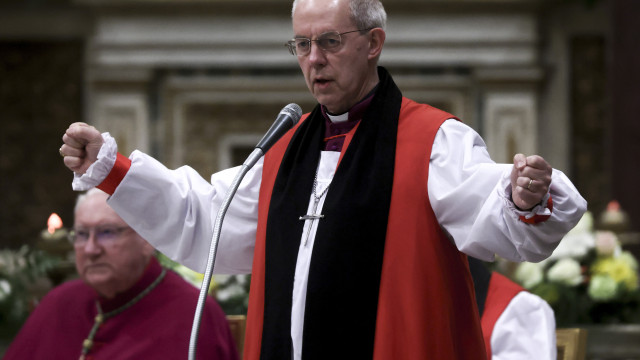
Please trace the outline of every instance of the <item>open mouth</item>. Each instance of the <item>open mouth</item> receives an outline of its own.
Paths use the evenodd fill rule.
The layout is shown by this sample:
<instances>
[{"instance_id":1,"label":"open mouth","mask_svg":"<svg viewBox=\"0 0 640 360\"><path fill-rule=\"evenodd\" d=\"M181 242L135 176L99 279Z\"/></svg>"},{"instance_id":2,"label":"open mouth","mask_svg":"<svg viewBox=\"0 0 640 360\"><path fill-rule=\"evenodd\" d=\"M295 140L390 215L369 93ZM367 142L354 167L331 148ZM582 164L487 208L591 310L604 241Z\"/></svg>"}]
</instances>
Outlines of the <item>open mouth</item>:
<instances>
[{"instance_id":1,"label":"open mouth","mask_svg":"<svg viewBox=\"0 0 640 360\"><path fill-rule=\"evenodd\" d=\"M319 78L315 79L315 84L321 87L323 87L330 83L330 80L326 79Z\"/></svg>"}]
</instances>

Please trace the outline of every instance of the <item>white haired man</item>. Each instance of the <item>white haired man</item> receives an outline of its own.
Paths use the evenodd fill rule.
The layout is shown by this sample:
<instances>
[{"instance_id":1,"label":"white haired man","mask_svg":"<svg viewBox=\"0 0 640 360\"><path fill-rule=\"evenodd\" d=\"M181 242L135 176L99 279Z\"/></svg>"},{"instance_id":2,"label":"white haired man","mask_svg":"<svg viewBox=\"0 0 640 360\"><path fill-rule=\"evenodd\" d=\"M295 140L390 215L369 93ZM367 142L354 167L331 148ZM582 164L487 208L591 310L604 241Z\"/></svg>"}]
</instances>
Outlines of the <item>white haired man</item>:
<instances>
[{"instance_id":1,"label":"white haired man","mask_svg":"<svg viewBox=\"0 0 640 360\"><path fill-rule=\"evenodd\" d=\"M122 220L107 204L107 194L97 189L92 189L86 194L80 195L76 204L74 227L70 237L75 249L76 267L80 278L60 285L47 294L33 312L12 343L3 359L8 360L119 359L177 359L185 357L188 351L190 329L199 291L172 271L162 268L154 256L154 248ZM224 314L212 297L206 302L199 345L198 359L234 360L239 357Z\"/></svg>"}]
</instances>

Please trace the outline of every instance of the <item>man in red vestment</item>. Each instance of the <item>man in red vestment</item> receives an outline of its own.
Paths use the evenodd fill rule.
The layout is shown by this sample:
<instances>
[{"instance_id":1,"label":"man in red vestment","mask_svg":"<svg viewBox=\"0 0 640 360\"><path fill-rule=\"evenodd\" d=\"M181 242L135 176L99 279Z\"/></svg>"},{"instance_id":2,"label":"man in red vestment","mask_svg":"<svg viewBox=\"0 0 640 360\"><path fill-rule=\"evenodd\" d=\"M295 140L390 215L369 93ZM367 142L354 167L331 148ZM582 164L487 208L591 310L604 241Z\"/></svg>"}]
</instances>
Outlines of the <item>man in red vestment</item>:
<instances>
[{"instance_id":1,"label":"man in red vestment","mask_svg":"<svg viewBox=\"0 0 640 360\"><path fill-rule=\"evenodd\" d=\"M51 291L36 308L12 343L5 356L4 360L79 359L111 360L138 359L179 359L187 357L190 331L199 291L172 271L162 268L154 256L154 249L119 217L106 203L107 195L96 188L79 197L76 207L74 229L70 237L74 244L77 270L81 278L63 284ZM208 298L202 320L198 359L235 360L238 356L225 315L213 298Z\"/></svg>"},{"instance_id":2,"label":"man in red vestment","mask_svg":"<svg viewBox=\"0 0 640 360\"><path fill-rule=\"evenodd\" d=\"M419 359L474 360L486 356L465 253L489 261L497 254L513 261L539 261L549 256L564 234L574 226L587 206L569 179L538 155L515 154L512 164L495 164L479 135L452 115L404 97L387 70L377 65L386 39L386 12L379 0L294 0L292 12L293 38L286 43L291 54L296 57L308 88L318 103L292 130L286 133L246 175L226 213L217 250L216 273L252 273L244 359L320 359ZM73 186L78 191L94 185L112 194L108 203L130 224L160 250L193 269L204 270L212 232L212 223L237 171L219 171L208 182L187 165L173 171L138 150L128 158L117 152L116 139L84 123L72 124L63 136L64 145L58 150L74 174ZM350 326L339 326L347 318Z\"/></svg>"}]
</instances>

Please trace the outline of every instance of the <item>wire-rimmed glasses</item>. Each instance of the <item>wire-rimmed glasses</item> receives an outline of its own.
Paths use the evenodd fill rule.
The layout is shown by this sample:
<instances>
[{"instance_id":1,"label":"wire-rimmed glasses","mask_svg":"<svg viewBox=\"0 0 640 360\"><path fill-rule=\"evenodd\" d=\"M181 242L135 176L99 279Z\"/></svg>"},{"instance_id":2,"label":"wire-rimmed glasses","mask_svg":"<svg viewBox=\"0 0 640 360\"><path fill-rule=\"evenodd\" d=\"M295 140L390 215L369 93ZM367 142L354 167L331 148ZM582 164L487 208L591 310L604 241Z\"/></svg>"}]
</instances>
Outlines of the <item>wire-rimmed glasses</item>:
<instances>
[{"instance_id":1,"label":"wire-rimmed glasses","mask_svg":"<svg viewBox=\"0 0 640 360\"><path fill-rule=\"evenodd\" d=\"M314 42L322 49L326 51L333 52L338 50L342 43L342 35L357 32L363 32L371 30L372 28L361 29L339 33L336 31L327 32L319 35L316 39L312 39L301 37L295 38L284 44L292 55L305 56L310 53L311 43Z\"/></svg>"},{"instance_id":2,"label":"wire-rimmed glasses","mask_svg":"<svg viewBox=\"0 0 640 360\"><path fill-rule=\"evenodd\" d=\"M77 228L69 232L68 239L74 246L84 246L91 236L92 231L93 232L95 240L99 245L108 245L114 243L124 231L131 229L129 226L104 225L93 228Z\"/></svg>"}]
</instances>

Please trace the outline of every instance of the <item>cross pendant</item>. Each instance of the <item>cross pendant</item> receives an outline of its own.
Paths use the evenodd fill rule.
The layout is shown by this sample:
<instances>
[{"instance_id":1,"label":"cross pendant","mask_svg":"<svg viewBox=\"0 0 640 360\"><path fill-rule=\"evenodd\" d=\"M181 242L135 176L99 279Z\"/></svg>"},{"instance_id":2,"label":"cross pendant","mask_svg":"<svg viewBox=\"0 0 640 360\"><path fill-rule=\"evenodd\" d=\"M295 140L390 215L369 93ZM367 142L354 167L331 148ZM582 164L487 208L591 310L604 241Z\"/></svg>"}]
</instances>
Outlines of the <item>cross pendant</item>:
<instances>
[{"instance_id":1,"label":"cross pendant","mask_svg":"<svg viewBox=\"0 0 640 360\"><path fill-rule=\"evenodd\" d=\"M306 246L310 235L313 224L313 221L322 219L325 216L322 214L318 214L316 213L318 205L320 199L315 198L317 199L314 199L314 203L313 210L311 214L307 214L303 216L299 216L299 220L307 221L305 220L311 220L311 222L307 230L305 239L304 244Z\"/></svg>"}]
</instances>

